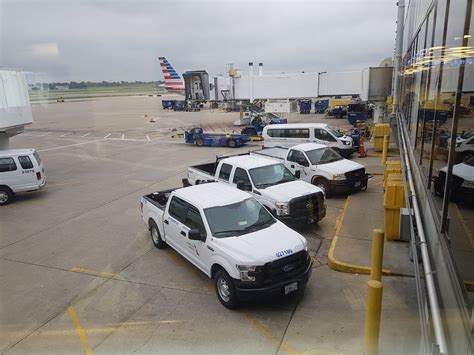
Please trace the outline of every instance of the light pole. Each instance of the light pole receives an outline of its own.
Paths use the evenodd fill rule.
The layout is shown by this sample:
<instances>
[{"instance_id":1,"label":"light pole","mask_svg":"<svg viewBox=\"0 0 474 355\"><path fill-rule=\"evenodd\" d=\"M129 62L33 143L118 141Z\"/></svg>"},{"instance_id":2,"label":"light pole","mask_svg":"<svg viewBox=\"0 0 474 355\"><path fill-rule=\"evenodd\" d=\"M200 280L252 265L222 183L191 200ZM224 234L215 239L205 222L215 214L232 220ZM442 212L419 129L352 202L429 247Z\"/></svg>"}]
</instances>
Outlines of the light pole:
<instances>
[{"instance_id":1,"label":"light pole","mask_svg":"<svg viewBox=\"0 0 474 355\"><path fill-rule=\"evenodd\" d=\"M318 72L318 82L317 93L317 97L319 97L320 89L320 75L322 74L326 74L327 72L325 71L323 72Z\"/></svg>"}]
</instances>

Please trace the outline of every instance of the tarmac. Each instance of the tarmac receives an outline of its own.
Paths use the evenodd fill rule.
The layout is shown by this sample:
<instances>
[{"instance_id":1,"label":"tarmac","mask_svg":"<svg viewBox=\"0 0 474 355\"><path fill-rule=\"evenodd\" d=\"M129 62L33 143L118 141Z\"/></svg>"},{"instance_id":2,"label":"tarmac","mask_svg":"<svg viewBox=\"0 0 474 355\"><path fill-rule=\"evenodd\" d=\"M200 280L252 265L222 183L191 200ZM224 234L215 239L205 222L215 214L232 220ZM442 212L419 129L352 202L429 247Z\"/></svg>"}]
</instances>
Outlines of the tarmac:
<instances>
[{"instance_id":1,"label":"tarmac","mask_svg":"<svg viewBox=\"0 0 474 355\"><path fill-rule=\"evenodd\" d=\"M181 128L197 125L220 130L232 129L239 113L227 113L205 109L200 112L170 112L161 110L159 97L121 97L56 104L33 105L35 123L23 134L12 138L12 148L34 147L39 151L45 166L48 183L43 191L18 195L15 202L2 208L2 226L0 230L0 351L5 354L46 353L207 353L324 354L328 353L359 354L363 353L363 335L368 275L335 271L328 266L328 258L335 235L338 239L332 253L337 261L364 266L370 265L371 234L373 229L383 227L382 191L380 158L352 158L366 166L373 175L367 191L327 199L327 216L317 225L300 231L308 240L314 263L313 273L304 293L246 304L236 311L229 311L220 305L210 280L170 248L158 250L153 247L147 230L140 217L139 202L141 196L150 192L179 186L188 166L213 160L218 155L239 153L258 148L261 143L254 142L243 148L199 148L170 137ZM417 295L406 243L385 242L384 268L405 276L385 276L380 341L380 349L383 354L418 353L420 333ZM292 114L291 122L327 122L345 128L346 120L327 119L315 114L306 115ZM153 124L143 116L160 117Z\"/></svg>"}]
</instances>

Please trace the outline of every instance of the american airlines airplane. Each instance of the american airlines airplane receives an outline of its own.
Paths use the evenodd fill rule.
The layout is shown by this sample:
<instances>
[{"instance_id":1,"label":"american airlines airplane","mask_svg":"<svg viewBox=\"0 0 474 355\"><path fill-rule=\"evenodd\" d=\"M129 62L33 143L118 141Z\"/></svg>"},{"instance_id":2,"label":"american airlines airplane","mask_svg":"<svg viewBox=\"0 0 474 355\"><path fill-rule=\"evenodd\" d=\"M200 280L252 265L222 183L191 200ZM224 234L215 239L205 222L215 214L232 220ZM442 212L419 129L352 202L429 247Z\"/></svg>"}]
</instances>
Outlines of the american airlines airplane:
<instances>
[{"instance_id":1,"label":"american airlines airplane","mask_svg":"<svg viewBox=\"0 0 474 355\"><path fill-rule=\"evenodd\" d=\"M160 64L164 77L165 83L159 86L162 87L168 91L168 92L173 93L184 94L185 88L184 82L182 76L177 73L165 57L159 57Z\"/></svg>"}]
</instances>

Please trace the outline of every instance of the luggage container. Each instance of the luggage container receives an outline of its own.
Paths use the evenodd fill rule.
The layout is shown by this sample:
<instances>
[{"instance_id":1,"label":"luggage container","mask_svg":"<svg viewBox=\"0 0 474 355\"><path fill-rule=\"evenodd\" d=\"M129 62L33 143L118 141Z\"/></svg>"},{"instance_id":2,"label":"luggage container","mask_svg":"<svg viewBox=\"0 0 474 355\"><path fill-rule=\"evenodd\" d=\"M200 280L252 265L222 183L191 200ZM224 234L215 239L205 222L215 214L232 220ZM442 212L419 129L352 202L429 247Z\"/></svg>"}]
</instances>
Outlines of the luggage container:
<instances>
[{"instance_id":1,"label":"luggage container","mask_svg":"<svg viewBox=\"0 0 474 355\"><path fill-rule=\"evenodd\" d=\"M315 101L315 113L321 113L319 114L325 113L329 106L329 99L320 99Z\"/></svg>"},{"instance_id":2,"label":"luggage container","mask_svg":"<svg viewBox=\"0 0 474 355\"><path fill-rule=\"evenodd\" d=\"M311 110L312 106L312 100L308 99L304 99L306 100L298 100L299 107L300 111L300 114L309 114Z\"/></svg>"}]
</instances>

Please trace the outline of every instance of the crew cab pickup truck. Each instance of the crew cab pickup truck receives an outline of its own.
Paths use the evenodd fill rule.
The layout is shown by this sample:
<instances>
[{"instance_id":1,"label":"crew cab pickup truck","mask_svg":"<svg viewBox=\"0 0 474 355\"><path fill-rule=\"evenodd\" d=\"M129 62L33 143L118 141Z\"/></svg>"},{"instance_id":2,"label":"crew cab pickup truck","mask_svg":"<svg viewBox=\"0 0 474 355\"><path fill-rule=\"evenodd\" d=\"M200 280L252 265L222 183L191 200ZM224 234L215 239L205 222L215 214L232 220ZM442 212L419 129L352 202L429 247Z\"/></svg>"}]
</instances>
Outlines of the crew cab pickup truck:
<instances>
[{"instance_id":1,"label":"crew cab pickup truck","mask_svg":"<svg viewBox=\"0 0 474 355\"><path fill-rule=\"evenodd\" d=\"M324 193L320 188L297 179L281 162L276 162L271 159L245 154L234 156L217 158L215 163L197 165L188 168L188 178L183 180L184 185L196 185L207 182L217 181L248 192L267 208L274 216L283 221L294 226L316 223L326 216L326 210Z\"/></svg>"},{"instance_id":2,"label":"crew cab pickup truck","mask_svg":"<svg viewBox=\"0 0 474 355\"><path fill-rule=\"evenodd\" d=\"M295 291L303 291L311 273L312 263L305 238L276 219L254 198L247 193L221 183L209 183L200 185L152 193L141 198L141 212L143 221L149 229L153 244L160 249L169 245L213 280L219 301L227 308L236 308L239 302L270 294L288 294Z\"/></svg>"},{"instance_id":3,"label":"crew cab pickup truck","mask_svg":"<svg viewBox=\"0 0 474 355\"><path fill-rule=\"evenodd\" d=\"M325 145L314 143L305 143L288 148L272 147L250 152L250 155L266 157L271 158L282 163L298 178L319 187L325 191L326 196L330 196L333 193L348 193L358 190L366 190L368 185L368 176L363 165L344 158L337 152L333 149Z\"/></svg>"}]
</instances>

